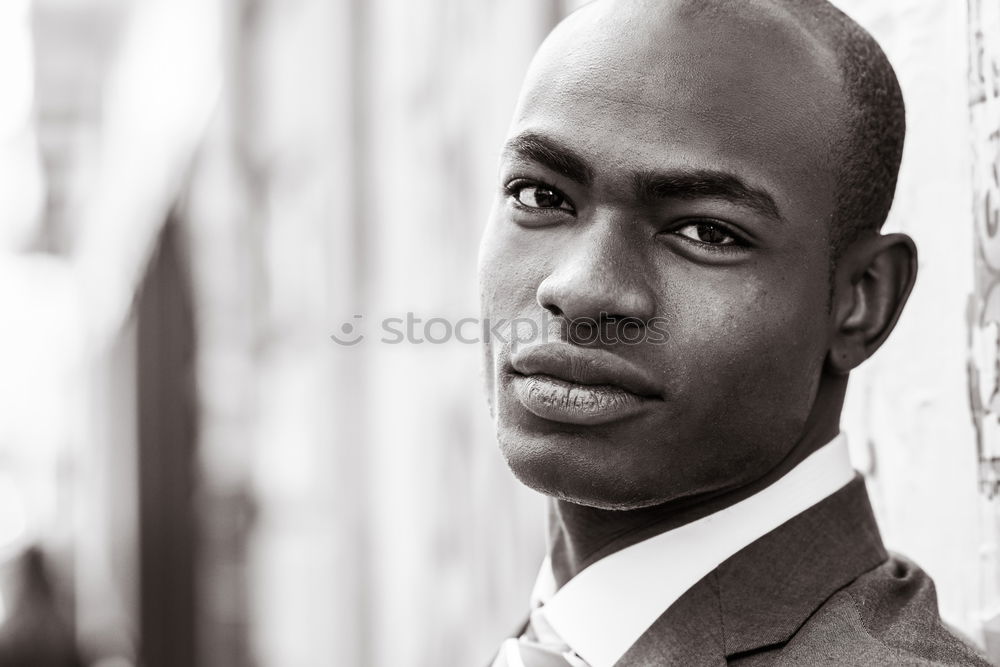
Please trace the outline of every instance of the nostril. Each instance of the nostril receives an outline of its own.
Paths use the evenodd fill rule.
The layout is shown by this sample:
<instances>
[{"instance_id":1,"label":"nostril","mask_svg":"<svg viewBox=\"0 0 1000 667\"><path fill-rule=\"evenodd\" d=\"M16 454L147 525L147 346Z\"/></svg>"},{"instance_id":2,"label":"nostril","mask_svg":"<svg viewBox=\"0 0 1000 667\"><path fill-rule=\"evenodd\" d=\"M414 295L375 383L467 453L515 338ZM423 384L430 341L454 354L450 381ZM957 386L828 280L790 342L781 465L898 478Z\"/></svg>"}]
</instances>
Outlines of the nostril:
<instances>
[{"instance_id":1,"label":"nostril","mask_svg":"<svg viewBox=\"0 0 1000 667\"><path fill-rule=\"evenodd\" d=\"M562 310L557 306L549 304L542 306L547 310L553 315L557 317L563 317L564 314Z\"/></svg>"}]
</instances>

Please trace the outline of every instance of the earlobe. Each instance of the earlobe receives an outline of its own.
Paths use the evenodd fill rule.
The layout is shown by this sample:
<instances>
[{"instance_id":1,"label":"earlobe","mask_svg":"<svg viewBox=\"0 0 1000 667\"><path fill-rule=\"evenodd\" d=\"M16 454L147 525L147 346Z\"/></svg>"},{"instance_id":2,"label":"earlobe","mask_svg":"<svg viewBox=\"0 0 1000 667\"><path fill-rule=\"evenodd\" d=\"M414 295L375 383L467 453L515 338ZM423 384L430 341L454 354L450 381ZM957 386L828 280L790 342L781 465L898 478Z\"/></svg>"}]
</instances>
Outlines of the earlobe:
<instances>
[{"instance_id":1,"label":"earlobe","mask_svg":"<svg viewBox=\"0 0 1000 667\"><path fill-rule=\"evenodd\" d=\"M912 289L917 274L917 252L912 239L904 234L891 234L865 237L857 241L842 255L835 270L831 312L832 337L827 359L828 370L835 374L847 374L872 355L883 343L894 328Z\"/></svg>"}]
</instances>

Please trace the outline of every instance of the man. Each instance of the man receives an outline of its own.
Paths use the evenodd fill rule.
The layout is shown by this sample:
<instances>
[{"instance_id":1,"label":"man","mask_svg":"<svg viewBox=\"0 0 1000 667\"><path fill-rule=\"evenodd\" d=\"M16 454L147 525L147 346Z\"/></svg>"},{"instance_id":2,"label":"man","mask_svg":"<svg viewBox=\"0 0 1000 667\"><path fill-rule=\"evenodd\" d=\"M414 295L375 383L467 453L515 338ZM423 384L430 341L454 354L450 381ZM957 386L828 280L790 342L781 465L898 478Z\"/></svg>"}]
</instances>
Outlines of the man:
<instances>
[{"instance_id":1,"label":"man","mask_svg":"<svg viewBox=\"0 0 1000 667\"><path fill-rule=\"evenodd\" d=\"M915 564L884 551L862 480L851 468L838 424L849 373L878 349L894 327L916 277L916 250L908 236L879 233L892 201L904 136L904 103L892 68L871 36L823 0L599 0L570 15L546 40L529 69L501 160L499 190L481 249L480 278L484 318L517 322L509 337L486 345L488 387L502 453L520 481L550 497L549 552L537 581L529 623L500 647L494 665L779 665L988 664L940 621L932 582Z\"/></svg>"}]
</instances>

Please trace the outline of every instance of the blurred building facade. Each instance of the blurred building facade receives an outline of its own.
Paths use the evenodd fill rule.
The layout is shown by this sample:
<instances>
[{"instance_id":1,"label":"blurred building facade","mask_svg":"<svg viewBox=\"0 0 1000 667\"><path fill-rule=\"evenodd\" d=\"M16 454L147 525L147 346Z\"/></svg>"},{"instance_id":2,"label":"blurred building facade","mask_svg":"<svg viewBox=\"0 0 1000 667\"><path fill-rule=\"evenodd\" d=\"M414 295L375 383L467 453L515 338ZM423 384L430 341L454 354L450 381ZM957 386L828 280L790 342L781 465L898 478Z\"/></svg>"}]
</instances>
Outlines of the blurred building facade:
<instances>
[{"instance_id":1,"label":"blurred building facade","mask_svg":"<svg viewBox=\"0 0 1000 667\"><path fill-rule=\"evenodd\" d=\"M11 409L0 420L0 501L0 560L40 543L61 586L60 609L91 665L480 665L521 618L544 546L543 502L513 482L496 450L479 378L479 350L474 344L378 344L376 326L383 317L473 318L478 312L475 278L478 238L494 192L497 155L525 67L546 32L579 2L524 0L371 0L7 0L0 28L18 36L20 69L0 81L5 106L28 110L0 127L0 156L22 180L0 194L21 215L4 220L0 268L8 374L0 388ZM908 103L910 132L891 227L911 233L921 250L921 275L906 314L888 345L853 378L845 421L855 465L866 474L886 540L934 575L944 616L1000 658L998 516L993 478L997 337L989 277L998 206L996 109L1000 4L992 0L904 0L891 4L838 1L882 42L898 70ZM369 337L357 346L338 346L329 339L347 322Z\"/></svg>"}]
</instances>

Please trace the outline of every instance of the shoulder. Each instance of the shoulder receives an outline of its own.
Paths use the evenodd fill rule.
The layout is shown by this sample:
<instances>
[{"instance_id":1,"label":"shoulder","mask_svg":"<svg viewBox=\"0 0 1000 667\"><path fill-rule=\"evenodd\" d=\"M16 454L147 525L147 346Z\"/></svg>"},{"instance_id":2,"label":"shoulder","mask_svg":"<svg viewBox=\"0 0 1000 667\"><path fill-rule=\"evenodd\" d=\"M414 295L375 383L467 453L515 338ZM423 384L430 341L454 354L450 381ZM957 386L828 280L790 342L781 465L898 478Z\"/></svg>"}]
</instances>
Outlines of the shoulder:
<instances>
[{"instance_id":1,"label":"shoulder","mask_svg":"<svg viewBox=\"0 0 1000 667\"><path fill-rule=\"evenodd\" d=\"M974 648L954 634L940 619L934 585L930 577L915 564L901 556L892 555L886 562L862 575L836 593L817 609L786 644L774 650L732 661L747 667L754 665L952 665L989 667L990 663Z\"/></svg>"}]
</instances>

